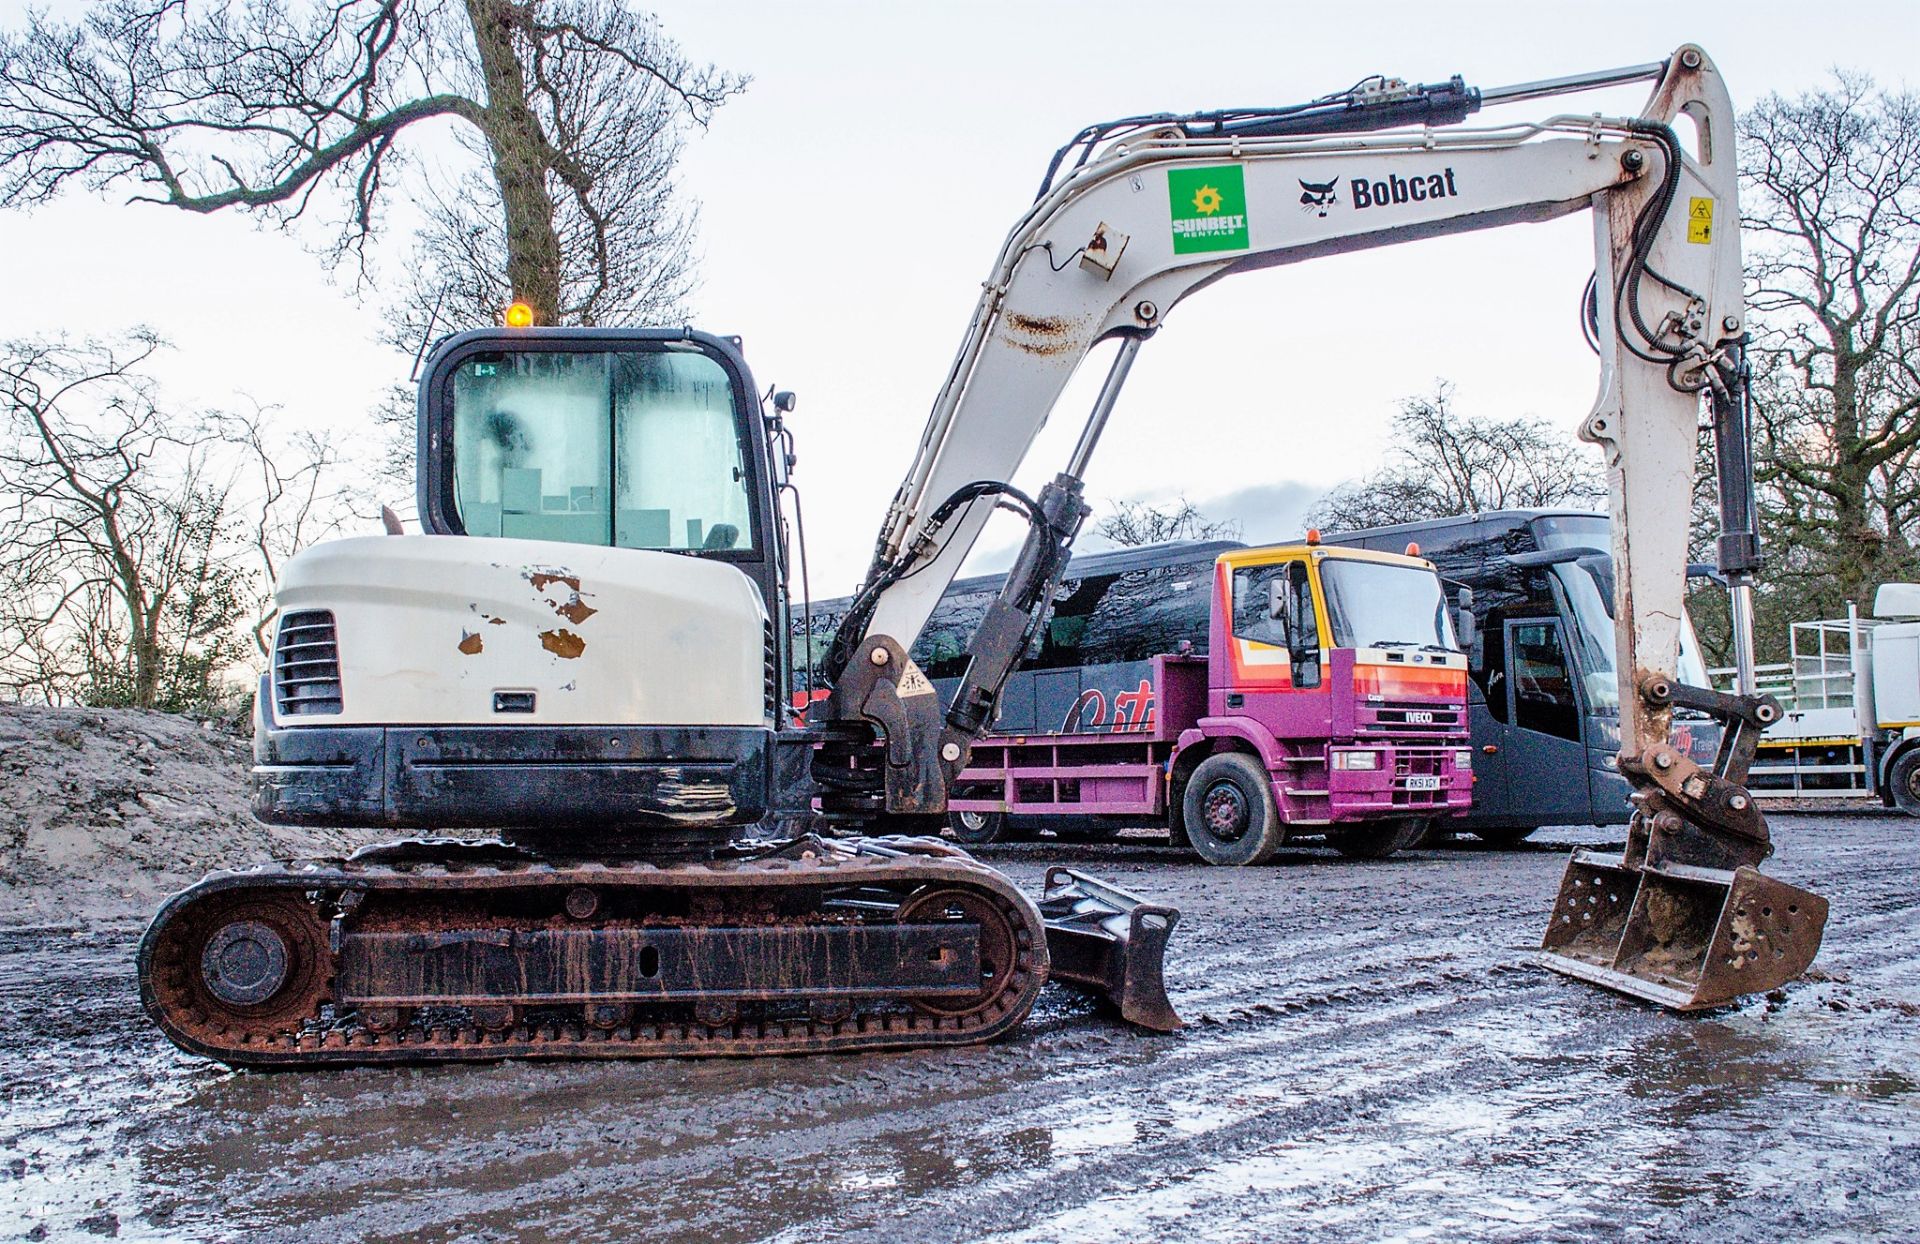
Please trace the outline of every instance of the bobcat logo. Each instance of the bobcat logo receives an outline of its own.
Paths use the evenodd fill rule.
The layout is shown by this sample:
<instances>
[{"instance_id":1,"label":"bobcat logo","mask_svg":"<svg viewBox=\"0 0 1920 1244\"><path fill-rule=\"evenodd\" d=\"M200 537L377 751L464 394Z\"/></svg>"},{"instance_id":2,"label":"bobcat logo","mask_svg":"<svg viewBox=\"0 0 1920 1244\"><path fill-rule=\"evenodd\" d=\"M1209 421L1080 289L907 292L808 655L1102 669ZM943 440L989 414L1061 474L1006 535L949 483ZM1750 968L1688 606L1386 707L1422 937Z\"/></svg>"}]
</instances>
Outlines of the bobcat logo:
<instances>
[{"instance_id":1,"label":"bobcat logo","mask_svg":"<svg viewBox=\"0 0 1920 1244\"><path fill-rule=\"evenodd\" d=\"M1303 190L1300 200L1303 210L1316 210L1316 215L1323 218L1328 215L1328 209L1338 204L1337 179L1323 183L1309 183L1303 180L1298 180Z\"/></svg>"}]
</instances>

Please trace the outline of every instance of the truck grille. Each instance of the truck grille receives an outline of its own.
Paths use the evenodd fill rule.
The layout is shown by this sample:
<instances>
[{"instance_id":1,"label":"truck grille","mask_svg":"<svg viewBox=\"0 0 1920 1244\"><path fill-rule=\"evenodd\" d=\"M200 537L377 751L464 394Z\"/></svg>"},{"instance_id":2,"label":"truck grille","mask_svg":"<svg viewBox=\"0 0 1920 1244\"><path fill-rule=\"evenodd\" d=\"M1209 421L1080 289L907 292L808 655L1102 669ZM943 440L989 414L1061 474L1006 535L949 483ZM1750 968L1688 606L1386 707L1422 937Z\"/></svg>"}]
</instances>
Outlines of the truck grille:
<instances>
[{"instance_id":1,"label":"truck grille","mask_svg":"<svg viewBox=\"0 0 1920 1244\"><path fill-rule=\"evenodd\" d=\"M1392 798L1394 807L1415 808L1445 806L1450 796L1444 786L1446 749L1397 749ZM1439 789L1415 790L1410 788L1409 778L1436 779L1443 784Z\"/></svg>"},{"instance_id":2,"label":"truck grille","mask_svg":"<svg viewBox=\"0 0 1920 1244\"><path fill-rule=\"evenodd\" d=\"M1366 734L1391 734L1424 735L1453 732L1463 728L1463 713L1459 705L1411 704L1397 704L1386 702L1360 705L1356 714L1356 732Z\"/></svg>"},{"instance_id":3,"label":"truck grille","mask_svg":"<svg viewBox=\"0 0 1920 1244\"><path fill-rule=\"evenodd\" d=\"M280 716L338 714L343 708L341 681L334 617L329 610L309 610L283 614L275 646L273 677L275 707Z\"/></svg>"}]
</instances>

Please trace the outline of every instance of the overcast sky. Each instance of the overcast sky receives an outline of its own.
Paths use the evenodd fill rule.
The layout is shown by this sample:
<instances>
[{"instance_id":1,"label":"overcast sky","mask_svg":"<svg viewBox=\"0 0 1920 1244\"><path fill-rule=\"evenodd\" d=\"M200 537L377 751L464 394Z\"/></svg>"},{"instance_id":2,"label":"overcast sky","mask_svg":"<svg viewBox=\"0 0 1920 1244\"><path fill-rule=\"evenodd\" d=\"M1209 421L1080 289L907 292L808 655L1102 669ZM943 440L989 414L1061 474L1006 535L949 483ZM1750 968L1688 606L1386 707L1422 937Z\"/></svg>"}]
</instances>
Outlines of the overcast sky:
<instances>
[{"instance_id":1,"label":"overcast sky","mask_svg":"<svg viewBox=\"0 0 1920 1244\"><path fill-rule=\"evenodd\" d=\"M1834 65L1866 70L1886 85L1910 85L1920 58L1920 18L1913 4L1335 3L749 3L675 0L653 6L688 56L753 75L752 87L690 141L680 180L700 206L698 327L742 336L759 384L794 389L816 596L840 594L856 581L1001 239L1031 198L1051 152L1085 123L1133 113L1299 102L1377 72L1430 82L1457 73L1481 88L1659 59L1683 41L1701 42L1725 74L1739 103L1820 86ZM1543 416L1571 434L1592 397L1597 367L1579 334L1574 308L1592 260L1586 217L1391 248L1238 277L1181 304L1143 351L1089 476L1096 501L1189 496L1212 516L1238 519L1248 539L1286 538L1319 493L1378 464L1398 401L1450 379L1463 413ZM364 430L375 393L405 376L411 361L377 343L375 311L290 238L237 216L199 217L74 193L32 213L0 213L0 336L155 326L177 346L164 377L192 401L231 405L242 395L284 408L284 418ZM1065 397L1016 482L1035 487L1062 467L1104 365L1098 355ZM1551 106L1536 102L1481 114L1484 120L1526 119L1557 111L1638 111L1638 87ZM17 27L26 6L0 0L0 20ZM1012 537L990 529L983 552Z\"/></svg>"}]
</instances>

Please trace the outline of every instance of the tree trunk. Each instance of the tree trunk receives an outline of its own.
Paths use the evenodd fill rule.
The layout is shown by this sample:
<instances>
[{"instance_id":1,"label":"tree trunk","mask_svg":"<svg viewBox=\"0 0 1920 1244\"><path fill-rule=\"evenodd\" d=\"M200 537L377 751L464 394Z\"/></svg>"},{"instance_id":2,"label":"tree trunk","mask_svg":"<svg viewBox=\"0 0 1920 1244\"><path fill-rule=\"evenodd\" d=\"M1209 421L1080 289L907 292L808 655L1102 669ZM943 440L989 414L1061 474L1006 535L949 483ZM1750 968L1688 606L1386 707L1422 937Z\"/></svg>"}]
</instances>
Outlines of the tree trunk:
<instances>
[{"instance_id":1,"label":"tree trunk","mask_svg":"<svg viewBox=\"0 0 1920 1244\"><path fill-rule=\"evenodd\" d=\"M128 628L129 682L124 691L127 707L146 709L155 707L159 697L161 658L157 639L158 605L147 600L141 567L125 559L116 559L119 588L125 606Z\"/></svg>"},{"instance_id":2,"label":"tree trunk","mask_svg":"<svg viewBox=\"0 0 1920 1244\"><path fill-rule=\"evenodd\" d=\"M1868 610L1880 571L1884 538L1871 522L1871 462L1862 444L1859 371L1864 361L1852 348L1851 332L1843 325L1834 330L1833 439L1834 561L1833 572L1842 596Z\"/></svg>"},{"instance_id":3,"label":"tree trunk","mask_svg":"<svg viewBox=\"0 0 1920 1244\"><path fill-rule=\"evenodd\" d=\"M513 0L465 0L488 93L482 127L492 155L494 173L501 192L508 254L507 276L513 298L531 307L535 324L548 325L558 323L561 291L561 249L554 222L555 206L547 186L548 146L540 123L529 102L523 68L514 46L514 33L524 25L528 16Z\"/></svg>"}]
</instances>

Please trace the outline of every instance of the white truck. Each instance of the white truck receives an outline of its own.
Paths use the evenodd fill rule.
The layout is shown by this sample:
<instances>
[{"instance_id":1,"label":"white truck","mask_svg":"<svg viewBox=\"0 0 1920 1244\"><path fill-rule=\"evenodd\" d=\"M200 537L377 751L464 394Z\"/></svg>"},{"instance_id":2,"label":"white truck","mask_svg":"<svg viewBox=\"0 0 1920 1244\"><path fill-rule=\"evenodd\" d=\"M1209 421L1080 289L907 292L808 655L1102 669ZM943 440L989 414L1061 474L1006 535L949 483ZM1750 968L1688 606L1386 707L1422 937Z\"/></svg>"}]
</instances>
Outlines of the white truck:
<instances>
[{"instance_id":1,"label":"white truck","mask_svg":"<svg viewBox=\"0 0 1920 1244\"><path fill-rule=\"evenodd\" d=\"M1852 606L1845 618L1798 622L1789 627L1789 661L1757 667L1760 689L1777 697L1786 712L1762 735L1750 774L1753 794L1765 798L1835 797L1877 801L1920 817L1920 583L1887 583L1876 591L1871 618L1862 618Z\"/></svg>"}]
</instances>

